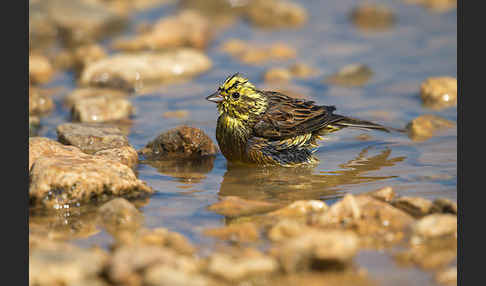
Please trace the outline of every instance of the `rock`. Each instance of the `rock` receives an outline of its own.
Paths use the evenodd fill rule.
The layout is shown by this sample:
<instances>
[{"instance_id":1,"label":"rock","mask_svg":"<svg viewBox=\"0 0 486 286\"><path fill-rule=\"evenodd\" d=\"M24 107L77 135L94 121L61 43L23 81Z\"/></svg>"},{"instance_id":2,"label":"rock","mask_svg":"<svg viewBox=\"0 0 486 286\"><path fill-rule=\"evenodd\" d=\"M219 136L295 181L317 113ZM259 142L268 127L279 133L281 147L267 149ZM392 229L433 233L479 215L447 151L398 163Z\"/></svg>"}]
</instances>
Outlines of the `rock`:
<instances>
[{"instance_id":1,"label":"rock","mask_svg":"<svg viewBox=\"0 0 486 286\"><path fill-rule=\"evenodd\" d=\"M311 221L311 225L322 227L326 229L349 229L354 231L360 235L360 241L363 246L369 246L380 247L400 241L404 236L404 232L414 221L413 217L406 213L380 200L365 195L354 196L348 193L343 199L333 205L324 213L314 216Z\"/></svg>"},{"instance_id":2,"label":"rock","mask_svg":"<svg viewBox=\"0 0 486 286\"><path fill-rule=\"evenodd\" d=\"M457 216L450 214L433 214L425 217L417 221L413 226L413 235L419 238L425 239L429 239L444 236L453 236L457 237Z\"/></svg>"},{"instance_id":3,"label":"rock","mask_svg":"<svg viewBox=\"0 0 486 286\"><path fill-rule=\"evenodd\" d=\"M175 269L171 267L164 265L157 265L149 268L144 274L144 285L153 286L192 286L199 286L214 285L210 278L200 274L194 273L188 273L184 271Z\"/></svg>"},{"instance_id":4,"label":"rock","mask_svg":"<svg viewBox=\"0 0 486 286\"><path fill-rule=\"evenodd\" d=\"M31 205L41 205L48 208L58 208L61 206L96 201L103 201L111 196L142 197L152 193L154 191L143 182L137 179L133 170L118 161L112 160L99 156L90 155L80 152L68 152L56 153L51 156L42 156L36 159L30 169L30 177L29 196Z\"/></svg>"},{"instance_id":5,"label":"rock","mask_svg":"<svg viewBox=\"0 0 486 286\"><path fill-rule=\"evenodd\" d=\"M351 231L331 230L324 231L312 231L306 232L296 237L288 239L282 244L274 247L270 252L277 257L281 265L285 272L290 273L304 271L311 268L324 270L325 269L334 266L342 267L350 262L357 252L359 247L359 240L356 234Z\"/></svg>"},{"instance_id":6,"label":"rock","mask_svg":"<svg viewBox=\"0 0 486 286\"><path fill-rule=\"evenodd\" d=\"M65 97L64 102L65 105L70 108L73 106L76 101L88 98L96 97L117 98L125 98L130 94L120 90L115 89L103 88L94 88L88 87L86 88L78 88L74 90Z\"/></svg>"},{"instance_id":7,"label":"rock","mask_svg":"<svg viewBox=\"0 0 486 286\"><path fill-rule=\"evenodd\" d=\"M245 13L247 7L250 1L242 0L236 0L232 2L225 0L182 0L178 2L180 9L189 10L193 10L197 11L207 18L210 19L211 23L212 29L222 30L227 28L236 23L236 22L243 13Z\"/></svg>"},{"instance_id":8,"label":"rock","mask_svg":"<svg viewBox=\"0 0 486 286\"><path fill-rule=\"evenodd\" d=\"M457 266L453 266L445 269L436 273L435 278L436 282L443 285L450 286L457 285Z\"/></svg>"},{"instance_id":9,"label":"rock","mask_svg":"<svg viewBox=\"0 0 486 286\"><path fill-rule=\"evenodd\" d=\"M297 4L289 1L261 0L253 0L249 6L248 4L247 15L248 20L254 25L260 27L271 28L294 27L301 27L308 19L307 11Z\"/></svg>"},{"instance_id":10,"label":"rock","mask_svg":"<svg viewBox=\"0 0 486 286\"><path fill-rule=\"evenodd\" d=\"M400 197L393 202L394 206L404 211L417 218L423 217L431 212L432 206L432 202L423 198L417 197Z\"/></svg>"},{"instance_id":11,"label":"rock","mask_svg":"<svg viewBox=\"0 0 486 286\"><path fill-rule=\"evenodd\" d=\"M453 122L438 116L430 114L426 114L418 117L409 122L406 127L408 131L408 136L414 141L424 141L429 139L434 136L437 132L454 126Z\"/></svg>"},{"instance_id":12,"label":"rock","mask_svg":"<svg viewBox=\"0 0 486 286\"><path fill-rule=\"evenodd\" d=\"M131 102L124 98L108 96L101 96L91 97L80 99L74 102L71 112L72 119L75 121L91 123L96 122L107 122L125 119L127 119L134 114L134 108Z\"/></svg>"},{"instance_id":13,"label":"rock","mask_svg":"<svg viewBox=\"0 0 486 286\"><path fill-rule=\"evenodd\" d=\"M396 20L394 11L388 7L382 4L369 3L365 3L360 5L353 9L350 16L352 21L355 26L361 29L366 30L376 30L378 31L385 30L391 27L395 24Z\"/></svg>"},{"instance_id":14,"label":"rock","mask_svg":"<svg viewBox=\"0 0 486 286\"><path fill-rule=\"evenodd\" d=\"M199 49L204 49L212 39L213 34L208 19L204 17L198 12L189 10L184 10L176 15L163 18L156 22L152 28L145 32L133 38L124 38L116 40L112 45L115 49L127 51L156 50L160 50L181 47L189 47Z\"/></svg>"},{"instance_id":15,"label":"rock","mask_svg":"<svg viewBox=\"0 0 486 286\"><path fill-rule=\"evenodd\" d=\"M318 72L318 70L306 64L302 63L296 63L289 67L290 72L296 77L302 78L306 78L311 77L317 74Z\"/></svg>"},{"instance_id":16,"label":"rock","mask_svg":"<svg viewBox=\"0 0 486 286\"><path fill-rule=\"evenodd\" d=\"M91 1L72 0L74 1L55 0L45 1L46 8L49 18L58 28L63 40L67 45L72 46L91 43L112 32L118 31L126 23L126 18L110 11L102 4Z\"/></svg>"},{"instance_id":17,"label":"rock","mask_svg":"<svg viewBox=\"0 0 486 286\"><path fill-rule=\"evenodd\" d=\"M457 7L457 1L453 0L405 0L406 3L414 4L418 4L423 6L429 10L433 12L442 13L447 12Z\"/></svg>"},{"instance_id":18,"label":"rock","mask_svg":"<svg viewBox=\"0 0 486 286\"><path fill-rule=\"evenodd\" d=\"M113 235L121 231L133 231L141 227L143 223L143 215L138 211L136 207L124 198L115 198L104 204L98 209L99 218L102 225Z\"/></svg>"},{"instance_id":19,"label":"rock","mask_svg":"<svg viewBox=\"0 0 486 286\"><path fill-rule=\"evenodd\" d=\"M152 284L156 279L165 281L164 277L154 277L155 274L149 272L152 267L167 267L173 271L176 277L180 277L180 271L189 277L199 271L200 267L200 263L192 257L183 256L168 248L158 246L130 245L124 245L115 249L108 264L107 271L106 271L110 281L117 285L142 285L144 279L148 279ZM144 277L143 273L151 274L148 277ZM174 278L168 277L169 281ZM172 285L170 284L161 284L164 285Z\"/></svg>"},{"instance_id":20,"label":"rock","mask_svg":"<svg viewBox=\"0 0 486 286\"><path fill-rule=\"evenodd\" d=\"M56 130L57 131L58 141L66 145L72 145L77 147L87 154L93 154L99 151L108 149L124 147L125 146L130 146L128 139L121 131L119 128L113 126L88 123L65 123L58 126Z\"/></svg>"},{"instance_id":21,"label":"rock","mask_svg":"<svg viewBox=\"0 0 486 286\"><path fill-rule=\"evenodd\" d=\"M49 60L44 56L36 54L29 54L29 77L31 82L35 84L38 83L43 84L41 83L46 83L51 80L53 73L54 75L54 70Z\"/></svg>"},{"instance_id":22,"label":"rock","mask_svg":"<svg viewBox=\"0 0 486 286\"><path fill-rule=\"evenodd\" d=\"M210 138L200 129L187 126L180 126L169 130L161 134L156 138L148 143L145 147L138 151L139 153L149 160L160 160L170 158L197 158L215 155L218 150Z\"/></svg>"},{"instance_id":23,"label":"rock","mask_svg":"<svg viewBox=\"0 0 486 286\"><path fill-rule=\"evenodd\" d=\"M66 146L56 141L43 137L34 137L29 139L29 170L30 170L34 162L39 158L43 156L51 157L49 156L59 155L74 156L80 153L82 153L80 149L76 147L72 146Z\"/></svg>"},{"instance_id":24,"label":"rock","mask_svg":"<svg viewBox=\"0 0 486 286\"><path fill-rule=\"evenodd\" d=\"M336 73L327 77L324 82L335 85L348 87L355 86L361 86L367 83L371 78L373 74L372 70L368 66L361 64L351 64L343 67Z\"/></svg>"},{"instance_id":25,"label":"rock","mask_svg":"<svg viewBox=\"0 0 486 286\"><path fill-rule=\"evenodd\" d=\"M294 220L288 219L282 219L277 222L274 226L272 226L268 232L268 237L271 241L278 242L294 237L295 237L303 234L313 229L302 223Z\"/></svg>"},{"instance_id":26,"label":"rock","mask_svg":"<svg viewBox=\"0 0 486 286\"><path fill-rule=\"evenodd\" d=\"M29 88L29 115L44 115L50 112L55 106L53 101L52 98L46 95L41 94L40 90L36 88Z\"/></svg>"},{"instance_id":27,"label":"rock","mask_svg":"<svg viewBox=\"0 0 486 286\"><path fill-rule=\"evenodd\" d=\"M204 233L205 235L214 237L218 238L222 240L226 240L234 242L243 242L241 243L249 242L253 242L259 240L259 233L258 229L255 224L250 222L234 224L228 226L217 228L213 228L205 230Z\"/></svg>"},{"instance_id":28,"label":"rock","mask_svg":"<svg viewBox=\"0 0 486 286\"><path fill-rule=\"evenodd\" d=\"M288 205L287 206L271 212L266 215L272 216L283 217L296 217L307 216L313 214L322 213L326 211L329 207L323 201L315 200L299 200L301 201L296 201Z\"/></svg>"},{"instance_id":29,"label":"rock","mask_svg":"<svg viewBox=\"0 0 486 286\"><path fill-rule=\"evenodd\" d=\"M292 79L292 75L290 71L288 69L282 68L272 68L268 70L267 70L264 75L264 80L265 82L274 81L288 81Z\"/></svg>"},{"instance_id":30,"label":"rock","mask_svg":"<svg viewBox=\"0 0 486 286\"><path fill-rule=\"evenodd\" d=\"M189 116L189 111L187 110L176 110L174 111L170 111L164 112L162 116L165 118L185 118Z\"/></svg>"},{"instance_id":31,"label":"rock","mask_svg":"<svg viewBox=\"0 0 486 286\"><path fill-rule=\"evenodd\" d=\"M379 200L390 203L394 199L395 195L395 193L392 188L388 186L377 190L361 194L363 195L367 195Z\"/></svg>"},{"instance_id":32,"label":"rock","mask_svg":"<svg viewBox=\"0 0 486 286\"><path fill-rule=\"evenodd\" d=\"M267 212L273 210L278 207L278 205L271 203L260 201L256 201L243 199L235 196L227 196L220 201L208 207L208 211L209 210L228 217L233 217L250 215Z\"/></svg>"},{"instance_id":33,"label":"rock","mask_svg":"<svg viewBox=\"0 0 486 286\"><path fill-rule=\"evenodd\" d=\"M131 146L123 146L123 147L107 149L98 151L93 154L96 156L100 156L109 159L118 161L123 164L133 169L135 169L138 164L138 154L136 150Z\"/></svg>"},{"instance_id":34,"label":"rock","mask_svg":"<svg viewBox=\"0 0 486 286\"><path fill-rule=\"evenodd\" d=\"M78 72L82 71L84 67L103 58L107 57L107 54L103 47L98 44L90 44L77 47L74 52L74 64L73 62L74 67Z\"/></svg>"},{"instance_id":35,"label":"rock","mask_svg":"<svg viewBox=\"0 0 486 286\"><path fill-rule=\"evenodd\" d=\"M248 249L232 255L228 252L218 253L213 253L209 258L207 271L211 274L233 282L254 276L260 276L274 272L278 269L278 263L273 257L267 256L255 250Z\"/></svg>"},{"instance_id":36,"label":"rock","mask_svg":"<svg viewBox=\"0 0 486 286\"><path fill-rule=\"evenodd\" d=\"M433 201L433 203L432 212L447 213L456 214L457 216L457 203L445 198L438 198Z\"/></svg>"},{"instance_id":37,"label":"rock","mask_svg":"<svg viewBox=\"0 0 486 286\"><path fill-rule=\"evenodd\" d=\"M230 39L223 44L220 49L224 52L229 53L232 57L247 64L260 64L267 61L285 60L296 57L296 50L282 43L276 43L269 45L260 45L255 43L245 42L241 40L237 39Z\"/></svg>"},{"instance_id":38,"label":"rock","mask_svg":"<svg viewBox=\"0 0 486 286\"><path fill-rule=\"evenodd\" d=\"M100 276L107 262L108 256L104 251L98 250L88 250L82 249L72 246L69 250L61 248L55 249L32 249L29 253L29 285L103 285L100 280Z\"/></svg>"},{"instance_id":39,"label":"rock","mask_svg":"<svg viewBox=\"0 0 486 286\"><path fill-rule=\"evenodd\" d=\"M431 77L426 80L421 84L420 88L420 92L421 98L425 106L434 109L440 109L455 106L457 105L457 79L452 77Z\"/></svg>"},{"instance_id":40,"label":"rock","mask_svg":"<svg viewBox=\"0 0 486 286\"><path fill-rule=\"evenodd\" d=\"M83 85L99 86L117 88L141 88L145 85L154 84L159 84L187 78L197 75L208 70L212 64L210 59L204 54L196 50L186 49L182 49L162 53L142 52L134 54L117 54L94 62L88 65L81 74L79 82Z\"/></svg>"}]
</instances>

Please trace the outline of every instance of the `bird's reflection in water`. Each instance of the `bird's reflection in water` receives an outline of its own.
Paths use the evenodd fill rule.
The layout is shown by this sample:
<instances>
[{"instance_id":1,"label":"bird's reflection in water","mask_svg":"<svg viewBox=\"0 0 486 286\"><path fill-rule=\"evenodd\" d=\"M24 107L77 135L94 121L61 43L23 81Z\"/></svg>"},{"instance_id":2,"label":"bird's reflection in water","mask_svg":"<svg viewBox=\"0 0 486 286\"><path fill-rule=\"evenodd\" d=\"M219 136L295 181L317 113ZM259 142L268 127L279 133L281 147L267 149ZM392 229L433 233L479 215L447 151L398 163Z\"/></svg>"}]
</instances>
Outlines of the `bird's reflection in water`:
<instances>
[{"instance_id":1,"label":"bird's reflection in water","mask_svg":"<svg viewBox=\"0 0 486 286\"><path fill-rule=\"evenodd\" d=\"M394 176L365 176L366 172L379 170L384 167L392 166L406 158L402 156L390 158L391 150L387 148L377 155L373 156L367 156L369 146L360 152L354 159L339 165L343 169L319 174L313 174L313 167L307 167L292 168L274 167L262 167L258 168L252 167L228 166L228 170L224 175L219 191L219 195L224 196L238 196L246 199L272 201L281 203L299 200L317 199L338 197L342 195L340 192L340 186L356 184L391 178Z\"/></svg>"},{"instance_id":2,"label":"bird's reflection in water","mask_svg":"<svg viewBox=\"0 0 486 286\"><path fill-rule=\"evenodd\" d=\"M194 159L181 159L153 161L144 161L140 163L147 164L157 169L158 172L171 177L175 178L178 182L189 184L202 182L201 181L206 178L206 174L210 172L213 168L215 156L205 156L205 157Z\"/></svg>"}]
</instances>

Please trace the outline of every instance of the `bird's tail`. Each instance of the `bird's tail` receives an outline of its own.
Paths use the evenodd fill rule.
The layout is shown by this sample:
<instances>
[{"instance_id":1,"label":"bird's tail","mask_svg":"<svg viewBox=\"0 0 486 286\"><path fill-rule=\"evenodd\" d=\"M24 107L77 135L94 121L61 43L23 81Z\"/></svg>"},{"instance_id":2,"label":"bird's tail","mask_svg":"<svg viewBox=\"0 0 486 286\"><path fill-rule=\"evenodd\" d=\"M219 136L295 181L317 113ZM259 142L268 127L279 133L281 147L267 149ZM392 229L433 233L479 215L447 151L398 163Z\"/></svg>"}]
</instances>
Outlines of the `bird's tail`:
<instances>
[{"instance_id":1,"label":"bird's tail","mask_svg":"<svg viewBox=\"0 0 486 286\"><path fill-rule=\"evenodd\" d=\"M350 127L362 129L381 130L379 131L389 132L393 131L398 132L407 132L405 131L407 130L390 127L386 127L382 125L368 121L363 120L350 117L337 115L341 118L332 123L332 125L338 127L342 128L346 127Z\"/></svg>"}]
</instances>

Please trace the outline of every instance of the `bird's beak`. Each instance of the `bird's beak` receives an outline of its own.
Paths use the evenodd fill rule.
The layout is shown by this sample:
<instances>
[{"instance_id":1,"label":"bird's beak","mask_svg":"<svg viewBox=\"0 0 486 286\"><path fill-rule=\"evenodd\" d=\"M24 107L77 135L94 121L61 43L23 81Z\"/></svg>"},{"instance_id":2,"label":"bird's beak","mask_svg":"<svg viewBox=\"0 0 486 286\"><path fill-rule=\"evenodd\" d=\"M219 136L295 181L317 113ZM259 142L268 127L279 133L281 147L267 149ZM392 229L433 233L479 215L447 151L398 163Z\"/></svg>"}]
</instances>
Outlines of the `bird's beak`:
<instances>
[{"instance_id":1,"label":"bird's beak","mask_svg":"<svg viewBox=\"0 0 486 286\"><path fill-rule=\"evenodd\" d=\"M205 98L209 101L216 103L218 103L224 100L224 97L221 95L220 95L218 91L212 94Z\"/></svg>"}]
</instances>

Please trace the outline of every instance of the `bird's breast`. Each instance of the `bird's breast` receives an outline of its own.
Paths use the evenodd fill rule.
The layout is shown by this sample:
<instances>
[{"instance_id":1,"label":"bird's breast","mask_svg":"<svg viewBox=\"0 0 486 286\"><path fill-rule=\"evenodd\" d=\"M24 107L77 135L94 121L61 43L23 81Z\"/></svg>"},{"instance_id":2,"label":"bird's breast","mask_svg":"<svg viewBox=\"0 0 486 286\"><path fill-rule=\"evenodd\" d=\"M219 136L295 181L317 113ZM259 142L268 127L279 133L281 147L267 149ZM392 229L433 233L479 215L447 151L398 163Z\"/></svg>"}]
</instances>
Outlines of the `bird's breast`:
<instances>
[{"instance_id":1,"label":"bird's breast","mask_svg":"<svg viewBox=\"0 0 486 286\"><path fill-rule=\"evenodd\" d=\"M216 130L216 138L221 151L226 158L231 161L244 161L246 153L246 149L247 143L251 133L251 128L245 125L245 123L237 119L225 115L221 115L218 119L218 122Z\"/></svg>"}]
</instances>

